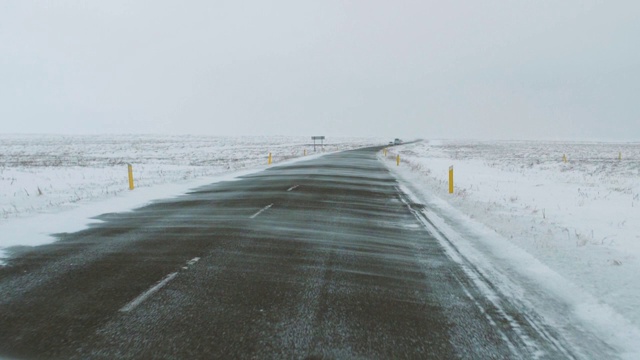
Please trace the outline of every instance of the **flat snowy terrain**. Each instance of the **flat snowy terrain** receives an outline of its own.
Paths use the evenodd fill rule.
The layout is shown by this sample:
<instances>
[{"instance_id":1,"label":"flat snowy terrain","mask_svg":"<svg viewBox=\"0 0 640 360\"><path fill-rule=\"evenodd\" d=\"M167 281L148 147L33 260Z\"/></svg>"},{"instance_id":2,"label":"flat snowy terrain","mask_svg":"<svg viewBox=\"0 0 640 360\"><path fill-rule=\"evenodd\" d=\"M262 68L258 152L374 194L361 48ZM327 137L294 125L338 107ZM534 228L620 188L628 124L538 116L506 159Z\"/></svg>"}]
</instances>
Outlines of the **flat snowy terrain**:
<instances>
[{"instance_id":1,"label":"flat snowy terrain","mask_svg":"<svg viewBox=\"0 0 640 360\"><path fill-rule=\"evenodd\" d=\"M597 329L604 340L621 351L624 358L638 358L640 336L640 287L637 279L640 267L640 144L615 143L514 142L425 141L390 148L386 158L380 157L398 178L405 193L415 197L413 201L427 205L423 212L437 229L430 229L454 242L458 250L496 284L508 288L518 298L528 299L527 305L549 315L558 329L577 315L587 326ZM82 136L0 135L0 251L19 251L20 246L33 246L52 241L51 233L77 231L87 225L91 217L107 212L126 211L157 199L180 195L192 188L266 168L269 153L273 154L274 164L308 158L330 152L386 143L384 139L329 139L323 152L314 153L308 137L236 138L185 136ZM133 164L136 190L128 191L127 163ZM448 194L448 166L454 166L455 194ZM396 154L401 156L401 166L396 166Z\"/></svg>"},{"instance_id":2,"label":"flat snowy terrain","mask_svg":"<svg viewBox=\"0 0 640 360\"><path fill-rule=\"evenodd\" d=\"M391 148L385 160L390 168L402 179L411 185L434 212L439 212L443 222L452 226L457 234L465 234L458 240L468 242L467 251L478 252L490 267L502 262L507 272L520 273L573 305L571 310L602 331L603 337L628 349L637 348L640 320L640 284L638 277L640 268L640 143L496 142L446 141L425 141ZM448 194L448 172L451 165L454 169L454 194ZM401 158L400 166L395 165L398 153ZM633 353L628 356L633 359L639 353Z\"/></svg>"},{"instance_id":3,"label":"flat snowy terrain","mask_svg":"<svg viewBox=\"0 0 640 360\"><path fill-rule=\"evenodd\" d=\"M237 137L133 135L103 136L22 135L0 135L0 265L6 248L40 245L52 241L51 233L78 231L89 222L88 218L107 212L124 211L141 206L154 199L179 195L195 187L224 179L228 180L244 172L266 168L269 152L275 164L308 156L384 143L379 139L347 138L327 138L323 148L318 146L315 153L311 137ZM132 164L136 190L128 191L128 164Z\"/></svg>"}]
</instances>

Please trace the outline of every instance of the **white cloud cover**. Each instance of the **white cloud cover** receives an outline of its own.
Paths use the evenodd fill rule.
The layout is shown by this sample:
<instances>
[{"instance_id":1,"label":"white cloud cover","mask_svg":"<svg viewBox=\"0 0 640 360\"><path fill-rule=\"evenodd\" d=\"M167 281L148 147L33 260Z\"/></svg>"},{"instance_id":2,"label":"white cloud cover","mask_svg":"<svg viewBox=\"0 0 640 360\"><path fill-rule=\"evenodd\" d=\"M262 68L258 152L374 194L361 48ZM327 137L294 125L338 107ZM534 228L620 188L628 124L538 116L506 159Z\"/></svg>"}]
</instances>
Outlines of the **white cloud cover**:
<instances>
[{"instance_id":1,"label":"white cloud cover","mask_svg":"<svg viewBox=\"0 0 640 360\"><path fill-rule=\"evenodd\" d=\"M196 1L181 3L162 1L31 1L0 3L0 112L4 133L188 133L222 135L310 135L386 136L391 133L406 138L413 136L457 138L640 140L640 102L640 54L635 44L640 25L637 19L640 3L633 1L451 1L447 2L425 1Z\"/></svg>"}]
</instances>

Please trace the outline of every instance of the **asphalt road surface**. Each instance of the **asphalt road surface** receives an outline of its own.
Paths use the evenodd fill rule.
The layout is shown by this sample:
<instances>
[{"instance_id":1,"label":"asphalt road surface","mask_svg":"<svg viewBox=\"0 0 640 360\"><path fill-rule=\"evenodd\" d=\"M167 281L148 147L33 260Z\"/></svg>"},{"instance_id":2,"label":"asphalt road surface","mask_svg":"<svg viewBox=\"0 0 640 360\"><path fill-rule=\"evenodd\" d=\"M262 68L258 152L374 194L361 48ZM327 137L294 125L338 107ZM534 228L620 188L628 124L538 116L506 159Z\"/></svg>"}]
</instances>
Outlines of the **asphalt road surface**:
<instances>
[{"instance_id":1,"label":"asphalt road surface","mask_svg":"<svg viewBox=\"0 0 640 360\"><path fill-rule=\"evenodd\" d=\"M19 251L0 272L0 357L23 359L222 358L366 359L411 358L569 358L573 356L552 333L531 325L507 299L499 300L506 305L498 309L476 288L458 263L451 260L406 204L395 180L376 156L377 149L361 149L269 169L237 180L210 185L178 198L156 202L132 212L102 215L104 221L78 233L59 234L57 243Z\"/></svg>"}]
</instances>

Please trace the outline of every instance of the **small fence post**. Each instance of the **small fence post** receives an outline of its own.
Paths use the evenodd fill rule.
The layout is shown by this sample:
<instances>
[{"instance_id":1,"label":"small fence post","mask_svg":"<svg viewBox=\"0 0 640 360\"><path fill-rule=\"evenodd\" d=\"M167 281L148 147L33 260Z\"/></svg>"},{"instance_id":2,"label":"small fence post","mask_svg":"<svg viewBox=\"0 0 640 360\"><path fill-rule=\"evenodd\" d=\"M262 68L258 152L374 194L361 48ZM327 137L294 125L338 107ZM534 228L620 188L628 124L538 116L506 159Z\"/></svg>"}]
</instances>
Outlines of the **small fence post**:
<instances>
[{"instance_id":1,"label":"small fence post","mask_svg":"<svg viewBox=\"0 0 640 360\"><path fill-rule=\"evenodd\" d=\"M397 163L397 166L401 165L400 164L400 155L398 154L396 159Z\"/></svg>"},{"instance_id":2,"label":"small fence post","mask_svg":"<svg viewBox=\"0 0 640 360\"><path fill-rule=\"evenodd\" d=\"M129 185L129 189L132 190L134 189L133 169L131 164L128 164L128 175Z\"/></svg>"},{"instance_id":3,"label":"small fence post","mask_svg":"<svg viewBox=\"0 0 640 360\"><path fill-rule=\"evenodd\" d=\"M269 153L268 160L268 165L271 165L272 163L272 153Z\"/></svg>"},{"instance_id":4,"label":"small fence post","mask_svg":"<svg viewBox=\"0 0 640 360\"><path fill-rule=\"evenodd\" d=\"M453 194L454 190L454 179L453 166L450 166L449 169L449 194Z\"/></svg>"}]
</instances>

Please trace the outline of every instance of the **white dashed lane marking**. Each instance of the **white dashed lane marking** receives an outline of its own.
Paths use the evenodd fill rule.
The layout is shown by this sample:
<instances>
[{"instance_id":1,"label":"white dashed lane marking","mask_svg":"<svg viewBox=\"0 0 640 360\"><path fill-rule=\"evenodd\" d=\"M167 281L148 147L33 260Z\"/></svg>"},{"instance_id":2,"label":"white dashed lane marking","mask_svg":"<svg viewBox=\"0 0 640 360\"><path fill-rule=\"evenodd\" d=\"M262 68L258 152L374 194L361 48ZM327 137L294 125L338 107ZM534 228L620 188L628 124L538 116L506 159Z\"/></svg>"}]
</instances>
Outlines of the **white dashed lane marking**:
<instances>
[{"instance_id":1,"label":"white dashed lane marking","mask_svg":"<svg viewBox=\"0 0 640 360\"><path fill-rule=\"evenodd\" d=\"M189 266L193 265L201 259L198 257L195 258L187 262L186 266L185 266L181 269L187 270Z\"/></svg>"},{"instance_id":2,"label":"white dashed lane marking","mask_svg":"<svg viewBox=\"0 0 640 360\"><path fill-rule=\"evenodd\" d=\"M174 272L164 277L160 282L159 282L127 304L118 311L123 312L129 312L133 310L142 303L165 286L177 276L179 272ZM193 265L198 262L201 258L197 257L188 261L186 265L181 269L188 269L188 267Z\"/></svg>"},{"instance_id":3,"label":"white dashed lane marking","mask_svg":"<svg viewBox=\"0 0 640 360\"><path fill-rule=\"evenodd\" d=\"M274 204L272 203L259 211L250 217L252 219L256 218L258 216L265 211L272 207Z\"/></svg>"},{"instance_id":4,"label":"white dashed lane marking","mask_svg":"<svg viewBox=\"0 0 640 360\"><path fill-rule=\"evenodd\" d=\"M122 312L129 312L133 310L152 295L158 291L172 280L178 275L178 272L175 272L168 275L158 283L137 297L132 301L123 307L118 311Z\"/></svg>"}]
</instances>

